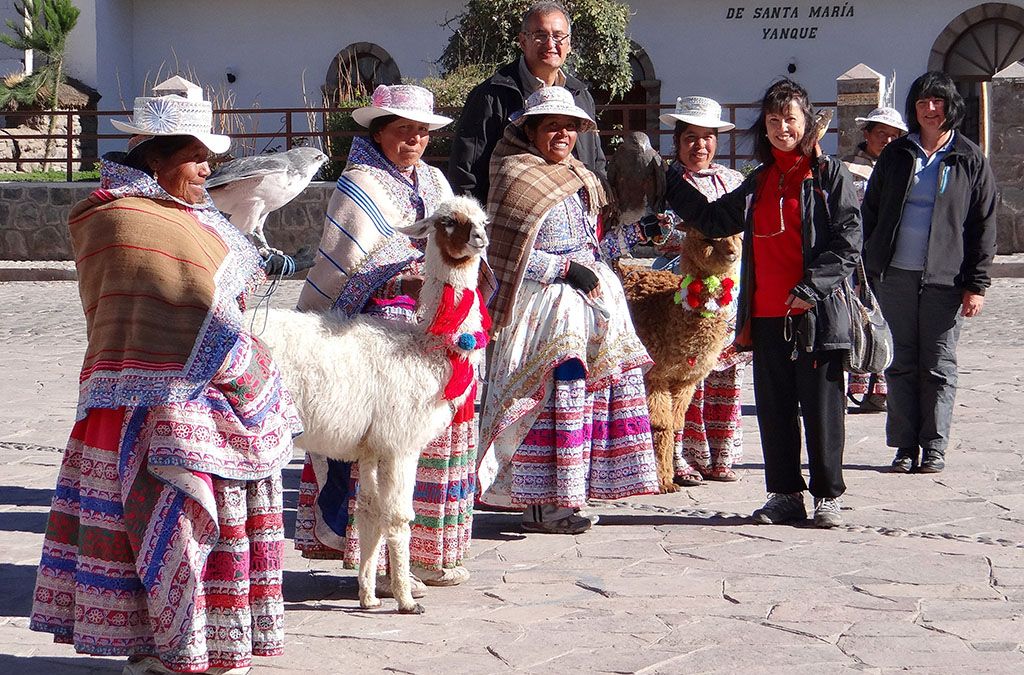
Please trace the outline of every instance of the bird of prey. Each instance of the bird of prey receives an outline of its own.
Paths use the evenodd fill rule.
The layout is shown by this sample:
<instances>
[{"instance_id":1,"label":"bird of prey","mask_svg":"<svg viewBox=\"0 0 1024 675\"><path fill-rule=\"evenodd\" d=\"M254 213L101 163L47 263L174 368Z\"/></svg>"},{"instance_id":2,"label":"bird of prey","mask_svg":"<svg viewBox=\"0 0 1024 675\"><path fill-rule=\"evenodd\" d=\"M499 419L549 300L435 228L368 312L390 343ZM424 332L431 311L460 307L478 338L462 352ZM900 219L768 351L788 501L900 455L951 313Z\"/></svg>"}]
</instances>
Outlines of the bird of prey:
<instances>
[{"instance_id":1,"label":"bird of prey","mask_svg":"<svg viewBox=\"0 0 1024 675\"><path fill-rule=\"evenodd\" d=\"M238 158L220 165L206 180L206 187L217 208L227 216L229 221L244 234L251 236L259 249L270 250L263 229L266 219L271 212L285 205L303 191L327 158L320 150L309 147L297 147L285 152Z\"/></svg>"},{"instance_id":2,"label":"bird of prey","mask_svg":"<svg viewBox=\"0 0 1024 675\"><path fill-rule=\"evenodd\" d=\"M649 212L659 213L662 209L665 190L665 170L663 161L659 154L653 147L647 135L641 132L632 132L626 136L607 164L607 175L619 212L618 223L634 223Z\"/></svg>"}]
</instances>

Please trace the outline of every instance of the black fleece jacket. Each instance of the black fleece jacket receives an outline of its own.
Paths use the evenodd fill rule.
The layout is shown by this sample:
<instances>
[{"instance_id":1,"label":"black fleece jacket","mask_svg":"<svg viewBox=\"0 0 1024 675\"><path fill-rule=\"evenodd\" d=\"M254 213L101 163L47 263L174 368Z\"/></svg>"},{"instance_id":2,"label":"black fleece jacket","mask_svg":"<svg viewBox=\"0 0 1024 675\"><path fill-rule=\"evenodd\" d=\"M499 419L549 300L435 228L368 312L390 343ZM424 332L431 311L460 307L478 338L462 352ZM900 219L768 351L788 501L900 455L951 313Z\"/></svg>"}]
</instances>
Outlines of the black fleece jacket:
<instances>
[{"instance_id":1,"label":"black fleece jacket","mask_svg":"<svg viewBox=\"0 0 1024 675\"><path fill-rule=\"evenodd\" d=\"M996 248L996 183L988 162L979 147L956 131L951 148L943 158L939 172L940 180L933 211L922 284L956 287L983 295L991 283L990 270ZM865 239L864 260L869 279L877 280L884 278L893 257L904 207L914 180L917 152L914 142L905 136L890 143L883 151L870 178L862 206Z\"/></svg>"},{"instance_id":2,"label":"black fleece jacket","mask_svg":"<svg viewBox=\"0 0 1024 675\"><path fill-rule=\"evenodd\" d=\"M489 186L489 160L496 144L502 137L510 115L524 107L527 89L520 80L519 59L503 66L491 77L475 87L467 97L451 147L447 177L455 194L473 196L486 205ZM573 154L591 170L603 178L605 173L605 158L596 132L579 133ZM573 95L576 104L596 121L594 101L583 82L567 74L565 86Z\"/></svg>"},{"instance_id":3,"label":"black fleece jacket","mask_svg":"<svg viewBox=\"0 0 1024 675\"><path fill-rule=\"evenodd\" d=\"M849 310L843 297L837 292L854 271L862 244L862 232L856 192L851 175L838 159L823 155L813 163L813 175L803 182L801 208L802 219L803 279L792 290L793 294L812 304L817 324L813 342L815 350L849 349L851 340ZM763 166L754 171L738 188L712 202L679 176L678 166L672 166L667 181L666 200L681 219L712 238L744 232L742 266L735 346L742 349L750 349L749 325L754 287L754 270L752 224L753 206Z\"/></svg>"}]
</instances>

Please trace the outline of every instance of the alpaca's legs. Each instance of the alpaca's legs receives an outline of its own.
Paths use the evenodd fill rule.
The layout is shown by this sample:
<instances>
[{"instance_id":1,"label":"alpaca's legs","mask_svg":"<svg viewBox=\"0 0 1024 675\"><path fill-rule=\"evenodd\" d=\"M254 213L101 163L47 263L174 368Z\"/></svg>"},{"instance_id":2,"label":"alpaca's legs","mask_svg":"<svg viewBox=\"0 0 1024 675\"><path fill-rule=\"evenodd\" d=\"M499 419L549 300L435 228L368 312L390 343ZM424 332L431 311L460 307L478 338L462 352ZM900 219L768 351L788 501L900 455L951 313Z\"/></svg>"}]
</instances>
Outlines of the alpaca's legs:
<instances>
[{"instance_id":1,"label":"alpaca's legs","mask_svg":"<svg viewBox=\"0 0 1024 675\"><path fill-rule=\"evenodd\" d=\"M382 533L381 512L377 460L359 460L359 488L356 512L356 524L359 533L360 553L359 575L358 573L360 606L365 609L378 608L381 604L375 592L379 550Z\"/></svg>"},{"instance_id":2,"label":"alpaca's legs","mask_svg":"<svg viewBox=\"0 0 1024 675\"><path fill-rule=\"evenodd\" d=\"M671 393L672 403L672 425L674 430L682 431L684 429L686 413L693 398L696 387L696 383L689 383L682 386L674 388Z\"/></svg>"},{"instance_id":3,"label":"alpaca's legs","mask_svg":"<svg viewBox=\"0 0 1024 675\"><path fill-rule=\"evenodd\" d=\"M423 614L424 608L412 598L410 580L410 522L415 516L412 506L418 460L418 453L406 455L396 454L385 457L381 462L379 481L383 513L382 521L385 526L391 572L392 593L399 603L399 613Z\"/></svg>"},{"instance_id":4,"label":"alpaca's legs","mask_svg":"<svg viewBox=\"0 0 1024 675\"><path fill-rule=\"evenodd\" d=\"M674 447L675 431L672 406L672 400L667 389L662 386L648 382L648 403L652 437L655 454L657 471L660 490L665 493L674 492L679 489L673 481L674 475Z\"/></svg>"}]
</instances>

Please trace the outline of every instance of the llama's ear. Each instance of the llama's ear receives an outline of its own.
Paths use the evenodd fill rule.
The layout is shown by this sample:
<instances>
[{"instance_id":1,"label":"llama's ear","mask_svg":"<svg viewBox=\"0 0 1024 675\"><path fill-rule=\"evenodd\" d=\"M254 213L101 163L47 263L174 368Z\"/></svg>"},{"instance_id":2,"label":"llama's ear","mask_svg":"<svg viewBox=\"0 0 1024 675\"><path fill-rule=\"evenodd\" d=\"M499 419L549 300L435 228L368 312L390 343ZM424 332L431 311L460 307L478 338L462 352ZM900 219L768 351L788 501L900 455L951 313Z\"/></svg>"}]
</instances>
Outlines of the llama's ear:
<instances>
[{"instance_id":1,"label":"llama's ear","mask_svg":"<svg viewBox=\"0 0 1024 675\"><path fill-rule=\"evenodd\" d=\"M435 224L434 218L425 218L406 226L394 227L395 230L402 233L411 238L418 239L426 238L431 232Z\"/></svg>"}]
</instances>

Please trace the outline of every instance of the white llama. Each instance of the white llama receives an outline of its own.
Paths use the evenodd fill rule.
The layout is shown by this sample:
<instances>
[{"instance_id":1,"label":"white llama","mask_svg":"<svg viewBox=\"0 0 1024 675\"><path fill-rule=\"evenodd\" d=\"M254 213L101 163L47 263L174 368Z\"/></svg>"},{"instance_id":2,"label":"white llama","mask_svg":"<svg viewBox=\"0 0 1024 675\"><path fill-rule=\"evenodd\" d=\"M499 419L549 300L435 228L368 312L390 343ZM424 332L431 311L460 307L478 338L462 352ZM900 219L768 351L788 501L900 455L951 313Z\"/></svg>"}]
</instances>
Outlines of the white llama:
<instances>
[{"instance_id":1,"label":"white llama","mask_svg":"<svg viewBox=\"0 0 1024 675\"><path fill-rule=\"evenodd\" d=\"M358 461L360 481L356 510L360 537L359 596L363 609L381 606L374 589L381 536L387 539L393 593L401 613L423 613L423 607L412 599L409 577L409 544L415 474L420 451L450 424L457 409L474 404L477 364L482 360L490 324L477 287L480 259L487 246L486 215L475 200L461 196L442 203L431 217L397 230L413 238L428 237L416 323L402 323L360 315L350 319L324 314L271 309L261 339L270 348L299 410L306 431L296 441L305 451L344 461Z\"/></svg>"}]
</instances>

